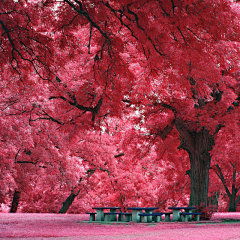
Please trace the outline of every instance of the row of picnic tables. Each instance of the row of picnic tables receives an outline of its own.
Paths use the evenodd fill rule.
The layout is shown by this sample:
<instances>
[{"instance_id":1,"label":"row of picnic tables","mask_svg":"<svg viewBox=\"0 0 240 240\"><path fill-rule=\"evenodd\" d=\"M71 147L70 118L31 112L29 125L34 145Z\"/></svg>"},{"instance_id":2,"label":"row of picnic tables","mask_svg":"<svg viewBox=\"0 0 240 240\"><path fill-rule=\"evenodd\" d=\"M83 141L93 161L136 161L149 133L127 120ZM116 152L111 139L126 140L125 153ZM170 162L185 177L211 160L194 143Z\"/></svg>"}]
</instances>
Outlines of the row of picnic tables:
<instances>
[{"instance_id":1,"label":"row of picnic tables","mask_svg":"<svg viewBox=\"0 0 240 240\"><path fill-rule=\"evenodd\" d=\"M191 212L197 208L193 207L171 207L167 208L172 212L156 212L157 207L131 207L126 209L132 212L122 212L120 207L93 207L92 209L97 211L95 212L89 212L90 216L90 221L121 221L130 222L128 221L137 222L160 222L162 219L162 215L165 215L165 221L190 221L192 220L199 221L199 216L203 213Z\"/></svg>"}]
</instances>

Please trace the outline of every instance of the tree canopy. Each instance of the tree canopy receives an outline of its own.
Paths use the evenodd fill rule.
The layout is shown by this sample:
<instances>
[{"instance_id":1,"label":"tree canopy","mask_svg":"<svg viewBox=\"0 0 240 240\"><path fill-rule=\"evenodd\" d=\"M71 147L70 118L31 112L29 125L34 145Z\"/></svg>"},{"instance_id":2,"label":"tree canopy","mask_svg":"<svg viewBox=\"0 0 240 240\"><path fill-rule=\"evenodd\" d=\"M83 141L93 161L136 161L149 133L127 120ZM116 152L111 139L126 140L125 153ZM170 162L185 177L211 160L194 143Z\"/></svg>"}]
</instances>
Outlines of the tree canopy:
<instances>
[{"instance_id":1,"label":"tree canopy","mask_svg":"<svg viewBox=\"0 0 240 240\"><path fill-rule=\"evenodd\" d=\"M206 204L209 191L209 175L213 166L226 191L226 184L231 184L218 167L232 166L234 186L239 189L236 184L239 162L239 156L237 151L239 126L240 76L239 41L240 37L239 20L239 3L233 1L213 0L166 0L135 0L111 0L3 0L0 7L0 49L1 65L0 70L1 146L1 172L3 184L0 196L6 196L7 187L24 189L23 183L29 187L42 184L45 176L48 180L54 170L58 169L59 187L64 182L66 190L89 193L98 183L101 190L111 183L113 191L111 196L117 195L122 204L146 195L137 191L144 188L139 182L149 182L149 192L156 196L172 182L167 175L174 179L180 179L179 184L185 187L188 175L191 181L186 194L191 192L189 206ZM121 193L122 186L128 175L132 176L125 190ZM36 184L32 179L33 174L39 175L42 170L42 176ZM164 182L162 187L156 179L158 175ZM55 189L49 180L49 190ZM172 200L177 197L170 194Z\"/></svg>"}]
</instances>

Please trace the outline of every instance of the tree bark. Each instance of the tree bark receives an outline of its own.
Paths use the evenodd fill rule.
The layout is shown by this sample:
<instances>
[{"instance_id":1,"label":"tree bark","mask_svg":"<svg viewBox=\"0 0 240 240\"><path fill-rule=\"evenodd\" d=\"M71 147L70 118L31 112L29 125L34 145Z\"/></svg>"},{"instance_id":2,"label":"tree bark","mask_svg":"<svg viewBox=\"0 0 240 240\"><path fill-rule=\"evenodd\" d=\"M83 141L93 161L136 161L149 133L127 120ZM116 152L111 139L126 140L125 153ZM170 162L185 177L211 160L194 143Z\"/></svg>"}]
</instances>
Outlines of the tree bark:
<instances>
[{"instance_id":1,"label":"tree bark","mask_svg":"<svg viewBox=\"0 0 240 240\"><path fill-rule=\"evenodd\" d=\"M69 208L72 204L75 198L79 193L81 191L78 191L75 195L73 190L72 190L70 195L68 197L63 203L63 205L58 213L66 213Z\"/></svg>"},{"instance_id":2,"label":"tree bark","mask_svg":"<svg viewBox=\"0 0 240 240\"><path fill-rule=\"evenodd\" d=\"M217 164L215 164L216 169L215 170L216 173L222 182L226 192L229 199L228 212L236 212L236 210L237 204L240 198L239 195L237 198L238 188L235 187L236 179L236 171L235 166L236 165L232 164L233 168L233 172L232 189L232 194L230 191L226 183L226 181L222 171L219 165Z\"/></svg>"},{"instance_id":3,"label":"tree bark","mask_svg":"<svg viewBox=\"0 0 240 240\"><path fill-rule=\"evenodd\" d=\"M236 212L237 202L237 198L238 188L236 188L236 176L237 172L236 169L236 165L232 163L231 164L233 168L233 176L232 189L232 193L229 198L230 198L229 206L228 211L229 212Z\"/></svg>"},{"instance_id":4,"label":"tree bark","mask_svg":"<svg viewBox=\"0 0 240 240\"><path fill-rule=\"evenodd\" d=\"M236 193L232 194L231 195L229 198L230 199L228 208L228 212L236 212Z\"/></svg>"},{"instance_id":5,"label":"tree bark","mask_svg":"<svg viewBox=\"0 0 240 240\"><path fill-rule=\"evenodd\" d=\"M195 153L190 155L191 169L190 175L191 181L191 188L190 201L189 205L192 206L199 206L202 204L207 205L208 190L209 184L209 173L211 158L206 158L206 156L203 156L201 152L197 152Z\"/></svg>"},{"instance_id":6,"label":"tree bark","mask_svg":"<svg viewBox=\"0 0 240 240\"><path fill-rule=\"evenodd\" d=\"M199 132L191 130L189 130L187 126L183 124L181 120L177 119L175 123L176 128L180 134L180 138L181 142L179 148L187 151L189 155L190 160L191 168L189 172L189 175L191 179L191 188L190 201L189 206L199 206L203 204L207 206L208 195L209 179L209 172L211 160L210 150L211 151L215 143L214 138L204 126Z\"/></svg>"},{"instance_id":7,"label":"tree bark","mask_svg":"<svg viewBox=\"0 0 240 240\"><path fill-rule=\"evenodd\" d=\"M229 203L228 212L236 212L237 202L237 194L238 190L235 186L235 183L233 183L232 186L232 194L229 195L229 201L230 199ZM233 178L234 180L234 177Z\"/></svg>"},{"instance_id":8,"label":"tree bark","mask_svg":"<svg viewBox=\"0 0 240 240\"><path fill-rule=\"evenodd\" d=\"M216 192L211 196L208 197L208 204L214 212L217 212L218 210L219 192L219 190L216 191L218 192Z\"/></svg>"},{"instance_id":9,"label":"tree bark","mask_svg":"<svg viewBox=\"0 0 240 240\"><path fill-rule=\"evenodd\" d=\"M14 193L12 202L11 206L10 213L16 213L17 211L18 206L20 197L20 194L21 192L17 190L15 190Z\"/></svg>"}]
</instances>

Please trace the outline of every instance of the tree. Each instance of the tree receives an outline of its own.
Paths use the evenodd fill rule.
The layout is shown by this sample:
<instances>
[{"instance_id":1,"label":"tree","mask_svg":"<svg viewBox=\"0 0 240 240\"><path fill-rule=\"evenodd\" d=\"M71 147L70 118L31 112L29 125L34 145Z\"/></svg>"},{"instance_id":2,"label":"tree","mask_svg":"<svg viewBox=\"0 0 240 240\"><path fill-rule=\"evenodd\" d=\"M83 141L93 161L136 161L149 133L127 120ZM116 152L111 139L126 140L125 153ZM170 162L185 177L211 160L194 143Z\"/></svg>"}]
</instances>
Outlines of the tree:
<instances>
[{"instance_id":1,"label":"tree","mask_svg":"<svg viewBox=\"0 0 240 240\"><path fill-rule=\"evenodd\" d=\"M219 134L219 136L216 140L216 144L212 152L213 156L213 169L220 180L223 186L229 200L228 203L228 212L236 212L237 205L240 201L240 196L238 192L240 188L239 181L239 147L238 149L239 141L239 124L237 123L233 126L232 124L231 128L226 128L222 130Z\"/></svg>"},{"instance_id":2,"label":"tree","mask_svg":"<svg viewBox=\"0 0 240 240\"><path fill-rule=\"evenodd\" d=\"M230 212L236 212L237 205L240 201L240 196L238 195L237 195L239 188L237 181L237 176L236 166L232 164L232 178L231 191L230 191L227 183L222 170L218 164L216 164L215 167L215 171L217 175L220 179L224 187L226 192L229 199L229 203L228 210Z\"/></svg>"},{"instance_id":3,"label":"tree","mask_svg":"<svg viewBox=\"0 0 240 240\"><path fill-rule=\"evenodd\" d=\"M79 159L69 156L69 153L62 147L64 135L56 131L55 127L51 128L51 124L36 122L33 126L29 125L28 114L13 115L1 116L1 139L0 143L1 161L0 168L1 184L0 195L3 196L0 201L6 206L10 206L10 211L15 213L18 209L24 212L55 212L59 211L61 203L67 194L74 186L78 184L80 178L86 175L84 168L80 163Z\"/></svg>"},{"instance_id":4,"label":"tree","mask_svg":"<svg viewBox=\"0 0 240 240\"><path fill-rule=\"evenodd\" d=\"M16 213L17 211L18 206L19 202L19 200L21 192L17 190L15 190L14 193L12 202L10 212L12 213Z\"/></svg>"},{"instance_id":5,"label":"tree","mask_svg":"<svg viewBox=\"0 0 240 240\"><path fill-rule=\"evenodd\" d=\"M109 121L106 130L107 132L101 134L101 141L98 137L94 137L99 140L95 147L88 146L89 150L85 152L87 146L82 148L83 150L79 151L83 159L88 159L86 163L89 167L89 182L92 185L88 187L88 195L84 196L89 205L89 211L92 206L120 206L124 209L133 206L156 206L163 210L167 210L168 205L187 204L189 197L189 180L187 175L185 175L185 168L187 164L187 157L183 151L176 151L176 147L179 143L178 139L171 140L172 144L172 149L168 148L164 150L164 154L160 156L159 151L152 149L148 151L140 146L146 145L150 145L145 136L141 136L138 131L134 130L134 125L126 120L122 121L115 119L115 121ZM177 161L179 157L183 158L181 162ZM174 172L174 168L178 168L178 173ZM111 143L111 146L107 146L105 143ZM89 135L89 140L94 138ZM78 200L74 203L78 206ZM178 189L178 191L173 191L173 189ZM90 161L89 156L93 159ZM162 148L166 147L162 144ZM80 198L79 202L83 201Z\"/></svg>"},{"instance_id":6,"label":"tree","mask_svg":"<svg viewBox=\"0 0 240 240\"><path fill-rule=\"evenodd\" d=\"M47 121L59 126L62 131L80 133L83 128L99 130L106 118L114 116L119 117L129 114L140 116L134 122L146 130L144 134L149 136L149 140L163 143L171 136L180 137L180 148L188 153L191 165L189 173L191 180L191 189L190 206L207 203L207 199L211 158L210 152L214 146L217 135L223 126L229 127L239 118L239 76L228 71L231 66L237 74L239 70L239 14L238 3L220 0L214 1L132 1L77 1L73 0L53 1L22 1L4 1L1 7L1 50L0 54L4 61L1 70L5 100L4 104L10 106L3 111L12 114L24 109L30 116L30 122ZM11 96L13 92L21 98L15 102ZM11 75L11 81L9 79L7 70Z\"/></svg>"}]
</instances>

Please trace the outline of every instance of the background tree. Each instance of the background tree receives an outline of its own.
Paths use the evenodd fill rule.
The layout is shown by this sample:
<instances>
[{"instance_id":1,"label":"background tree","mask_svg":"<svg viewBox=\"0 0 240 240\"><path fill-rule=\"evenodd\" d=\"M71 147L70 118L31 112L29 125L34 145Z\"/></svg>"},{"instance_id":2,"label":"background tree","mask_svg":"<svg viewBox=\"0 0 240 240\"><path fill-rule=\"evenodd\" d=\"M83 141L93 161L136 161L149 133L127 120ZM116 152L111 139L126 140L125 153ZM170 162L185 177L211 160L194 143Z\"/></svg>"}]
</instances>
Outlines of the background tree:
<instances>
[{"instance_id":1,"label":"background tree","mask_svg":"<svg viewBox=\"0 0 240 240\"><path fill-rule=\"evenodd\" d=\"M239 70L239 11L237 3L230 1L151 1L81 1L65 0L61 2L46 0L44 1L4 1L1 7L0 23L1 27L1 56L4 60L1 69L2 88L5 106L4 114L28 112L30 123L41 121L49 121L63 132L78 134L83 130L99 130L108 117L122 117L127 114L137 117L134 122L140 128L145 129L145 135L149 136L149 141L158 141L162 144L170 138L180 136L180 148L188 153L191 166L189 173L191 180L191 188L190 205L207 204L207 200L211 159L210 152L214 146L217 135L224 125L227 129L239 119L239 76L228 70L234 68L236 74Z\"/></svg>"},{"instance_id":2,"label":"background tree","mask_svg":"<svg viewBox=\"0 0 240 240\"><path fill-rule=\"evenodd\" d=\"M220 132L219 137L216 141L216 144L212 152L213 156L213 168L215 172L219 178L223 186L224 190L227 195L228 199L228 211L236 211L237 206L240 201L240 197L238 192L240 187L239 182L239 147L238 149L239 141L239 125L237 122L236 125L230 127L232 128L225 128Z\"/></svg>"},{"instance_id":3,"label":"background tree","mask_svg":"<svg viewBox=\"0 0 240 240\"><path fill-rule=\"evenodd\" d=\"M229 108L238 97L238 89L237 78L233 76L223 76L221 71L233 66L238 69L237 53L239 49L238 40L239 31L237 27L238 23L237 13L232 3L220 1L187 3L180 1L168 1L163 3L158 1L122 3L117 1L111 2L93 2L89 5L84 2L64 1L63 5L71 9L89 25L90 29L94 29L96 37L101 37L102 48L99 53L95 55L94 67L100 72L98 82L105 80L107 76L100 73L107 73L112 82L117 76L120 83L124 79L120 72L121 68L112 66L110 62L121 62L120 66L132 71L135 77L129 85L133 87L128 93L118 92L122 94L122 99L128 104L136 105L145 118L154 113L156 117L161 119L159 131L164 139L174 126L180 135L181 141L180 147L188 152L191 164L191 192L190 205L199 205L207 202L209 179L209 171L211 160L210 152L214 145L216 135L231 113ZM229 78L233 85L229 88ZM112 32L111 37L106 33ZM215 26L219 26L218 31Z\"/></svg>"}]
</instances>

